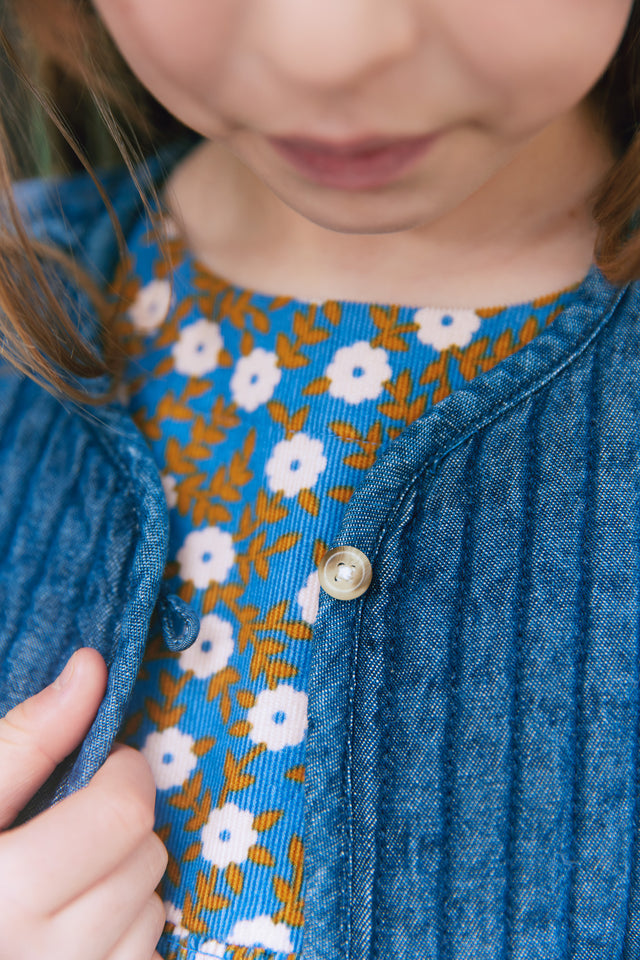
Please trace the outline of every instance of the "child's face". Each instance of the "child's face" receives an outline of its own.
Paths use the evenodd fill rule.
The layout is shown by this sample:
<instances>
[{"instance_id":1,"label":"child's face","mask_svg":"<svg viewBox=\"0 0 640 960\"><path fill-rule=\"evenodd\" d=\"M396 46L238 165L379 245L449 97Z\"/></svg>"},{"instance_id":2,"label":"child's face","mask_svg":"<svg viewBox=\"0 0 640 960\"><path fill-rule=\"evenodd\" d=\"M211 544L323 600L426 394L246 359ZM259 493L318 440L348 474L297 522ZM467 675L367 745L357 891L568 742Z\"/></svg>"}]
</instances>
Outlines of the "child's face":
<instances>
[{"instance_id":1,"label":"child's face","mask_svg":"<svg viewBox=\"0 0 640 960\"><path fill-rule=\"evenodd\" d=\"M178 118L207 137L223 143L288 205L321 226L349 233L389 232L425 224L452 210L506 166L534 138L571 124L584 113L579 105L610 62L623 34L633 0L179 0L95 0L95 5L130 65L146 86ZM437 134L434 141L407 170L392 174L390 180L372 185L327 183L295 166L275 149L269 137L296 137L341 144L365 137L406 138Z\"/></svg>"}]
</instances>

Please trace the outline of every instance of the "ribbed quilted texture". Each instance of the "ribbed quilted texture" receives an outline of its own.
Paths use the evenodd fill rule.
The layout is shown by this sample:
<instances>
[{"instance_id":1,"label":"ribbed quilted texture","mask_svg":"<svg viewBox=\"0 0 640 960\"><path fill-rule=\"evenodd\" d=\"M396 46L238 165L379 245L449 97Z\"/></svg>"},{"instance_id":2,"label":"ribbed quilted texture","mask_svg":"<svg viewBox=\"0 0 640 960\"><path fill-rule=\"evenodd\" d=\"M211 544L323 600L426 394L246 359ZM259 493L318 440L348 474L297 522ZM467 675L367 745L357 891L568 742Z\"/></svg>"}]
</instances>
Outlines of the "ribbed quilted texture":
<instances>
[{"instance_id":1,"label":"ribbed quilted texture","mask_svg":"<svg viewBox=\"0 0 640 960\"><path fill-rule=\"evenodd\" d=\"M616 311L617 298L590 275L583 305L559 319L525 349L438 406L390 448L352 501L339 540L364 550L374 565L374 582L361 601L347 604L324 597L316 626L307 757L307 921L304 960L628 960L640 956L638 869L639 584L640 566L640 332L637 291L629 291Z\"/></svg>"}]
</instances>

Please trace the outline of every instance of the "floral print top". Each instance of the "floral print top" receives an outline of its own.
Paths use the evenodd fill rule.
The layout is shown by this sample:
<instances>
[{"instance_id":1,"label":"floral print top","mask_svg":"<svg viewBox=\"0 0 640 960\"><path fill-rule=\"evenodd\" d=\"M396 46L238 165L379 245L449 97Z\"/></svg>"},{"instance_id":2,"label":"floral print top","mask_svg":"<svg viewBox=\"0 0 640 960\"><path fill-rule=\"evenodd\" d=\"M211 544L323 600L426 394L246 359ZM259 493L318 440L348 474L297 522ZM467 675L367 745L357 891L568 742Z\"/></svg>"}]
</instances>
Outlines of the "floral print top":
<instances>
[{"instance_id":1,"label":"floral print top","mask_svg":"<svg viewBox=\"0 0 640 960\"><path fill-rule=\"evenodd\" d=\"M169 652L158 635L151 638L120 739L143 750L157 783L156 829L170 852L169 866L161 888L169 920L158 949L166 959L293 960L301 949L304 909L303 860L303 792L308 670L319 589L316 567L338 529L347 501L382 449L434 403L523 346L571 302L577 287L522 305L463 310L342 302L309 303L237 288L211 273L189 253L175 232L163 250L148 223L140 222L129 241L129 256L119 267L114 287L122 305L116 331L127 358L122 391L160 466L170 511L170 559L165 573L172 590L195 607L202 620L196 644L181 654Z\"/></svg>"}]
</instances>

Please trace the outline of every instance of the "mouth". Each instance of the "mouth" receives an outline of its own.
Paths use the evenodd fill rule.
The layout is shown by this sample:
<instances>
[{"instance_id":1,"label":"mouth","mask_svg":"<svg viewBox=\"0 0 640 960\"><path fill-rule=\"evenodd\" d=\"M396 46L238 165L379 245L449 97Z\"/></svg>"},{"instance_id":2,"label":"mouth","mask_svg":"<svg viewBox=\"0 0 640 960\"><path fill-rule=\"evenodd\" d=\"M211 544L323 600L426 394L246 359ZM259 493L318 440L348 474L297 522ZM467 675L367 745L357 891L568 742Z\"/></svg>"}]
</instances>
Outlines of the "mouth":
<instances>
[{"instance_id":1,"label":"mouth","mask_svg":"<svg viewBox=\"0 0 640 960\"><path fill-rule=\"evenodd\" d=\"M268 141L279 155L304 177L319 185L337 189L358 191L375 189L390 184L409 170L430 148L437 138L437 133L425 136L397 139L369 138L339 143L333 143L296 137L269 137Z\"/></svg>"}]
</instances>

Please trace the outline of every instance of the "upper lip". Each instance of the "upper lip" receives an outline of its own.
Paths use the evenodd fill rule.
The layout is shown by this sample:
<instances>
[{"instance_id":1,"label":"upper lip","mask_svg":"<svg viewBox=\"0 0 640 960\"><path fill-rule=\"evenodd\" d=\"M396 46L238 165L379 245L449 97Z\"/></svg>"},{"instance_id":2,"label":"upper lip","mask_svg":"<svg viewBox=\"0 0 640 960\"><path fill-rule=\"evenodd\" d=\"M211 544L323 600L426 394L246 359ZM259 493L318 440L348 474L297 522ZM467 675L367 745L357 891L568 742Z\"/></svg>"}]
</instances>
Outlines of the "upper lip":
<instances>
[{"instance_id":1,"label":"upper lip","mask_svg":"<svg viewBox=\"0 0 640 960\"><path fill-rule=\"evenodd\" d=\"M407 143L428 139L429 135L392 136L364 136L342 141L323 140L299 135L291 136L270 136L270 140L283 146L322 153L345 156L375 151Z\"/></svg>"}]
</instances>

